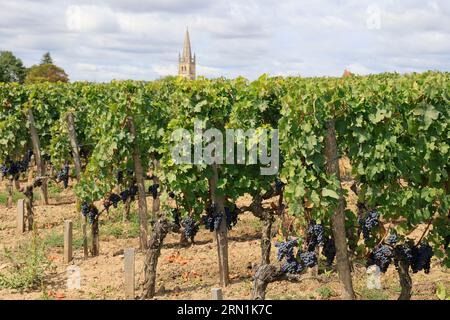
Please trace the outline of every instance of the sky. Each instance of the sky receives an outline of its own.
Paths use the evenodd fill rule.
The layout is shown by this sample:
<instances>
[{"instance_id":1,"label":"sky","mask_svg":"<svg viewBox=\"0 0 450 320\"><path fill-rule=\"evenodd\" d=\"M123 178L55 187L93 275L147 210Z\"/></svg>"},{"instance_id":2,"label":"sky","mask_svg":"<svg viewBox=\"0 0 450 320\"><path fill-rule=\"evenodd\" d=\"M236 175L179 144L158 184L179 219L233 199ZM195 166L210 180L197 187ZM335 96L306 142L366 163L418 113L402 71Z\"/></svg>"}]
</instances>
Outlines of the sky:
<instances>
[{"instance_id":1,"label":"sky","mask_svg":"<svg viewBox=\"0 0 450 320\"><path fill-rule=\"evenodd\" d=\"M105 82L115 79L150 80L177 73L178 54L182 49L185 31L189 27L192 48L197 57L197 75L208 77L245 77L253 80L265 72L270 75L339 76L347 69L358 74L365 74L396 71L400 73L431 70L450 71L450 1L446 0L334 0L104 0L90 1L86 0L0 0L0 50L10 50L28 66L38 63L45 52L49 51L55 63L67 72L71 81L83 80Z\"/></svg>"}]
</instances>

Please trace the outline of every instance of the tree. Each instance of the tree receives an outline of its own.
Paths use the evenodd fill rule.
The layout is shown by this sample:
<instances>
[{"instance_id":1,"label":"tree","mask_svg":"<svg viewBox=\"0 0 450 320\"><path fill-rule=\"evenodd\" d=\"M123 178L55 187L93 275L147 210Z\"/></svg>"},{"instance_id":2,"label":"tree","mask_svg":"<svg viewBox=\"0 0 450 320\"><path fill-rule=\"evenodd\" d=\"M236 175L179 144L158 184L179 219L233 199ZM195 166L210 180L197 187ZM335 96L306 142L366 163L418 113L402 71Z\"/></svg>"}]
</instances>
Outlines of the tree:
<instances>
[{"instance_id":1,"label":"tree","mask_svg":"<svg viewBox=\"0 0 450 320\"><path fill-rule=\"evenodd\" d=\"M25 83L29 84L30 83L53 82L69 82L68 76L63 69L52 64L42 64L40 65L35 65L30 68L26 77Z\"/></svg>"},{"instance_id":2,"label":"tree","mask_svg":"<svg viewBox=\"0 0 450 320\"><path fill-rule=\"evenodd\" d=\"M48 64L53 64L53 61L49 52L48 52L44 54L41 60L41 65Z\"/></svg>"},{"instance_id":3,"label":"tree","mask_svg":"<svg viewBox=\"0 0 450 320\"><path fill-rule=\"evenodd\" d=\"M9 51L0 51L0 82L16 82L23 83L26 76L26 69L23 65L22 61L16 57Z\"/></svg>"}]
</instances>

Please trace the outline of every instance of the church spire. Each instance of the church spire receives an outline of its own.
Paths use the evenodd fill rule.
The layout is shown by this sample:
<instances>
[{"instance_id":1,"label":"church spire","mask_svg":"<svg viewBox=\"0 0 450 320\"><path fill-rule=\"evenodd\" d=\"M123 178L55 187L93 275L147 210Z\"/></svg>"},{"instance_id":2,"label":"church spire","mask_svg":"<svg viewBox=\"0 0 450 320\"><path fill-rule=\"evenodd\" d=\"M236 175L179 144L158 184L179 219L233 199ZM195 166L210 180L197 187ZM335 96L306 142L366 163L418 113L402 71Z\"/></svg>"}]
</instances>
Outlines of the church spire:
<instances>
[{"instance_id":1,"label":"church spire","mask_svg":"<svg viewBox=\"0 0 450 320\"><path fill-rule=\"evenodd\" d=\"M190 61L192 60L191 47L189 33L188 28L186 28L186 30L184 42L183 52L182 56L185 60L186 61Z\"/></svg>"},{"instance_id":2,"label":"church spire","mask_svg":"<svg viewBox=\"0 0 450 320\"><path fill-rule=\"evenodd\" d=\"M183 77L190 79L195 79L195 68L196 62L195 53L193 57L192 54L189 33L188 28L186 28L185 38L184 41L183 50L181 56L179 53L179 67L178 74Z\"/></svg>"}]
</instances>

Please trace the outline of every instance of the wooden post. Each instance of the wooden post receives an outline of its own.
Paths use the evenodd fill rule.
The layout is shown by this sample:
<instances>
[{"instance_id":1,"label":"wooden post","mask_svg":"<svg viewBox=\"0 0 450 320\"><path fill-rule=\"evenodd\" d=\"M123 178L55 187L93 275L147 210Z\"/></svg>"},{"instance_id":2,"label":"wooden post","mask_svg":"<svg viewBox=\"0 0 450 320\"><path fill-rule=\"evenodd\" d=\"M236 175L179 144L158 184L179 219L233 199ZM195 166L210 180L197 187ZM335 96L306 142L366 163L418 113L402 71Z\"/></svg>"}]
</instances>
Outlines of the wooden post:
<instances>
[{"instance_id":1,"label":"wooden post","mask_svg":"<svg viewBox=\"0 0 450 320\"><path fill-rule=\"evenodd\" d=\"M13 204L13 178L9 178L7 184L7 193L8 195L7 200L7 208L11 208Z\"/></svg>"},{"instance_id":2,"label":"wooden post","mask_svg":"<svg viewBox=\"0 0 450 320\"><path fill-rule=\"evenodd\" d=\"M145 251L148 247L148 227L147 208L144 175L140 157L139 144L137 139L137 135L136 130L132 116L128 116L128 124L130 132L133 138L133 157L135 172L136 181L138 188L139 199L138 200L139 213L140 223L140 249Z\"/></svg>"},{"instance_id":3,"label":"wooden post","mask_svg":"<svg viewBox=\"0 0 450 320\"><path fill-rule=\"evenodd\" d=\"M68 129L69 135L70 144L72 149L73 158L74 160L77 182L79 182L81 177L81 162L79 152L74 121L74 116L72 112L69 112L67 116Z\"/></svg>"},{"instance_id":4,"label":"wooden post","mask_svg":"<svg viewBox=\"0 0 450 320\"><path fill-rule=\"evenodd\" d=\"M64 262L68 264L72 261L73 255L72 257L73 247L72 241L73 243L72 228L72 222L71 220L67 220L65 221L64 234Z\"/></svg>"},{"instance_id":5,"label":"wooden post","mask_svg":"<svg viewBox=\"0 0 450 320\"><path fill-rule=\"evenodd\" d=\"M223 300L223 298L222 289L220 288L213 288L212 291L212 300Z\"/></svg>"},{"instance_id":6,"label":"wooden post","mask_svg":"<svg viewBox=\"0 0 450 320\"><path fill-rule=\"evenodd\" d=\"M135 253L134 248L128 248L124 250L124 280L125 294L125 298L129 300L134 300L135 298Z\"/></svg>"},{"instance_id":7,"label":"wooden post","mask_svg":"<svg viewBox=\"0 0 450 320\"><path fill-rule=\"evenodd\" d=\"M17 202L17 233L20 234L24 233L25 231L25 200L23 199L19 199Z\"/></svg>"},{"instance_id":8,"label":"wooden post","mask_svg":"<svg viewBox=\"0 0 450 320\"><path fill-rule=\"evenodd\" d=\"M152 217L153 221L154 221L158 218L160 209L160 201L159 192L156 199L153 199L152 206ZM153 180L153 184L160 184L159 178L153 173ZM159 161L155 159L153 161L154 168L153 172L159 167Z\"/></svg>"},{"instance_id":9,"label":"wooden post","mask_svg":"<svg viewBox=\"0 0 450 320\"><path fill-rule=\"evenodd\" d=\"M355 294L353 289L350 264L348 254L348 249L345 226L345 217L344 213L345 207L343 195L341 186L340 185L339 196L339 203L335 209L331 220L336 249L336 257L338 273L343 286L343 290L342 299L351 300L355 299ZM327 162L327 174L330 176L335 175L338 180L340 179L339 164L337 150L337 145L335 127L335 120L330 120L326 122L327 133L325 143L325 154Z\"/></svg>"},{"instance_id":10,"label":"wooden post","mask_svg":"<svg viewBox=\"0 0 450 320\"><path fill-rule=\"evenodd\" d=\"M88 245L87 228L87 224L86 219L87 218L83 217L82 226L83 244L84 254L84 258L87 259L89 255Z\"/></svg>"},{"instance_id":11,"label":"wooden post","mask_svg":"<svg viewBox=\"0 0 450 320\"><path fill-rule=\"evenodd\" d=\"M221 286L225 286L229 285L229 279L228 256L228 242L227 233L228 231L226 223L226 216L224 206L225 201L224 196L217 195L216 191L218 179L218 171L217 164L213 163L212 166L213 172L213 176L211 179L211 197L218 209L223 215L219 230L214 231L215 235L218 255L219 265L219 270L220 282Z\"/></svg>"},{"instance_id":12,"label":"wooden post","mask_svg":"<svg viewBox=\"0 0 450 320\"><path fill-rule=\"evenodd\" d=\"M31 109L29 109L28 114L28 119L30 127L30 131L34 153L36 163L37 167L37 175L40 177L45 177L46 172L45 163L41 157L40 147L40 143L39 138L35 125L34 117ZM43 178L41 189L41 197L44 204L48 205L47 179Z\"/></svg>"},{"instance_id":13,"label":"wooden post","mask_svg":"<svg viewBox=\"0 0 450 320\"><path fill-rule=\"evenodd\" d=\"M98 256L99 254L99 224L98 217L96 217L92 223L91 226L91 239L92 243L91 252L92 256Z\"/></svg>"}]
</instances>

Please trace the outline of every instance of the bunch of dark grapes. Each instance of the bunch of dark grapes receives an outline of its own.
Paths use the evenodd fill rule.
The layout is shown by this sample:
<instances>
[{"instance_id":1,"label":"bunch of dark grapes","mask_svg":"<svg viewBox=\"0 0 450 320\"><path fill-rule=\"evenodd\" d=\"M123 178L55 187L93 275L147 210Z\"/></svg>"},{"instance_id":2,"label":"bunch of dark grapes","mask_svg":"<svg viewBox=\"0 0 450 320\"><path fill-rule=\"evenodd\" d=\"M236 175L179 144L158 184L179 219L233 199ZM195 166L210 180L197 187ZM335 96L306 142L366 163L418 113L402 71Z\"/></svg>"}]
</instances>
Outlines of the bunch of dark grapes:
<instances>
[{"instance_id":1,"label":"bunch of dark grapes","mask_svg":"<svg viewBox=\"0 0 450 320\"><path fill-rule=\"evenodd\" d=\"M222 213L217 210L217 206L214 204L210 206L209 206L207 210L207 215L203 219L204 225L205 223L205 228L211 232L212 232L219 229L223 217Z\"/></svg>"},{"instance_id":2,"label":"bunch of dark grapes","mask_svg":"<svg viewBox=\"0 0 450 320\"><path fill-rule=\"evenodd\" d=\"M331 267L332 264L336 255L336 249L334 241L331 237L330 237L326 239L324 243L322 253L326 258L328 267Z\"/></svg>"},{"instance_id":3,"label":"bunch of dark grapes","mask_svg":"<svg viewBox=\"0 0 450 320\"><path fill-rule=\"evenodd\" d=\"M180 213L178 209L174 208L171 212L172 212L172 217L175 225L176 224L178 227L180 224Z\"/></svg>"},{"instance_id":4,"label":"bunch of dark grapes","mask_svg":"<svg viewBox=\"0 0 450 320\"><path fill-rule=\"evenodd\" d=\"M49 154L45 153L43 153L42 156L41 156L44 161L50 164L51 164L51 156Z\"/></svg>"},{"instance_id":5,"label":"bunch of dark grapes","mask_svg":"<svg viewBox=\"0 0 450 320\"><path fill-rule=\"evenodd\" d=\"M94 204L90 204L90 206L87 202L83 201L81 204L81 211L83 215L84 216L88 218L89 225L90 224L91 224L97 219L99 215L99 211L98 210Z\"/></svg>"},{"instance_id":6,"label":"bunch of dark grapes","mask_svg":"<svg viewBox=\"0 0 450 320\"><path fill-rule=\"evenodd\" d=\"M9 157L7 157L4 164L2 164L1 169L2 175L3 177L8 176L10 176L17 180L19 177L19 175L22 171L23 173L22 168L20 164L20 160L19 162L15 162Z\"/></svg>"},{"instance_id":7,"label":"bunch of dark grapes","mask_svg":"<svg viewBox=\"0 0 450 320\"><path fill-rule=\"evenodd\" d=\"M371 231L380 224L379 219L378 221L379 215L379 214L377 210L372 210L367 213L366 218L360 219L359 223L362 229L363 236L365 240L366 241L370 241L371 237Z\"/></svg>"},{"instance_id":8,"label":"bunch of dark grapes","mask_svg":"<svg viewBox=\"0 0 450 320\"><path fill-rule=\"evenodd\" d=\"M393 254L392 249L388 246L384 245L380 245L376 247L375 247L371 253L370 254L367 263L367 267L371 266L372 265L376 265L380 268L381 272L385 273L387 270L392 260Z\"/></svg>"},{"instance_id":9,"label":"bunch of dark grapes","mask_svg":"<svg viewBox=\"0 0 450 320\"><path fill-rule=\"evenodd\" d=\"M413 249L414 245L412 242L408 241L403 244L396 245L393 250L394 262L395 267L397 268L399 267L399 263L400 261L404 262L409 266L410 266L413 260Z\"/></svg>"},{"instance_id":10,"label":"bunch of dark grapes","mask_svg":"<svg viewBox=\"0 0 450 320\"><path fill-rule=\"evenodd\" d=\"M311 268L317 265L318 260L317 257L316 253L313 251L309 252L309 251L304 252L298 251L297 256L297 260L301 262L302 265L306 268Z\"/></svg>"},{"instance_id":11,"label":"bunch of dark grapes","mask_svg":"<svg viewBox=\"0 0 450 320\"><path fill-rule=\"evenodd\" d=\"M318 245L323 245L325 237L324 236L324 227L320 224L316 224L313 222L309 224L307 231L307 239L308 251L314 251Z\"/></svg>"},{"instance_id":12,"label":"bunch of dark grapes","mask_svg":"<svg viewBox=\"0 0 450 320\"><path fill-rule=\"evenodd\" d=\"M175 193L171 191L168 193L168 194L171 199L174 199L175 197Z\"/></svg>"},{"instance_id":13,"label":"bunch of dark grapes","mask_svg":"<svg viewBox=\"0 0 450 320\"><path fill-rule=\"evenodd\" d=\"M128 189L123 190L120 194L121 200L125 203L130 196L130 193Z\"/></svg>"},{"instance_id":14,"label":"bunch of dark grapes","mask_svg":"<svg viewBox=\"0 0 450 320\"><path fill-rule=\"evenodd\" d=\"M107 199L104 200L103 204L106 210L108 211L111 206L111 205L115 208L117 208L118 204L122 199L119 195L114 193L110 193Z\"/></svg>"},{"instance_id":15,"label":"bunch of dark grapes","mask_svg":"<svg viewBox=\"0 0 450 320\"><path fill-rule=\"evenodd\" d=\"M285 185L285 183L281 181L281 180L277 178L275 181L275 189L277 194L281 194L282 191Z\"/></svg>"},{"instance_id":16,"label":"bunch of dark grapes","mask_svg":"<svg viewBox=\"0 0 450 320\"><path fill-rule=\"evenodd\" d=\"M398 238L397 234L393 233L391 233L386 239L386 243L392 246L396 244L398 242Z\"/></svg>"},{"instance_id":17,"label":"bunch of dark grapes","mask_svg":"<svg viewBox=\"0 0 450 320\"><path fill-rule=\"evenodd\" d=\"M236 206L234 205L233 204L233 209L232 211L229 207L225 207L226 219L227 227L230 231L237 223L238 219L238 210Z\"/></svg>"},{"instance_id":18,"label":"bunch of dark grapes","mask_svg":"<svg viewBox=\"0 0 450 320\"><path fill-rule=\"evenodd\" d=\"M194 238L197 233L199 228L195 221L195 220L190 217L188 217L183 220L182 225L184 228L184 234L186 238L191 239L192 243L194 240Z\"/></svg>"},{"instance_id":19,"label":"bunch of dark grapes","mask_svg":"<svg viewBox=\"0 0 450 320\"><path fill-rule=\"evenodd\" d=\"M298 246L298 241L296 240L290 240L286 242L279 242L275 243L275 247L277 248L277 257L278 261L282 261L284 259L282 258L290 259L292 259L291 258L295 260L294 253L294 247Z\"/></svg>"},{"instance_id":20,"label":"bunch of dark grapes","mask_svg":"<svg viewBox=\"0 0 450 320\"><path fill-rule=\"evenodd\" d=\"M57 177L57 182L63 182L64 188L66 188L68 187L69 175L69 165L66 163L61 171L58 172Z\"/></svg>"},{"instance_id":21,"label":"bunch of dark grapes","mask_svg":"<svg viewBox=\"0 0 450 320\"><path fill-rule=\"evenodd\" d=\"M154 184L150 186L149 185L148 192L152 195L153 199L156 199L158 195L158 192L159 184Z\"/></svg>"},{"instance_id":22,"label":"bunch of dark grapes","mask_svg":"<svg viewBox=\"0 0 450 320\"><path fill-rule=\"evenodd\" d=\"M411 268L413 272L413 273L417 273L419 271L424 270L425 273L428 274L430 270L430 267L431 259L434 253L432 247L427 243L422 241L418 247L413 247L412 250L412 255Z\"/></svg>"},{"instance_id":23,"label":"bunch of dark grapes","mask_svg":"<svg viewBox=\"0 0 450 320\"><path fill-rule=\"evenodd\" d=\"M116 174L116 176L117 184L121 185L123 182L123 172L122 170L118 170Z\"/></svg>"},{"instance_id":24,"label":"bunch of dark grapes","mask_svg":"<svg viewBox=\"0 0 450 320\"><path fill-rule=\"evenodd\" d=\"M304 269L303 265L296 260L296 259L292 257L287 259L286 260L281 267L281 271L284 273L296 274L301 273Z\"/></svg>"}]
</instances>

